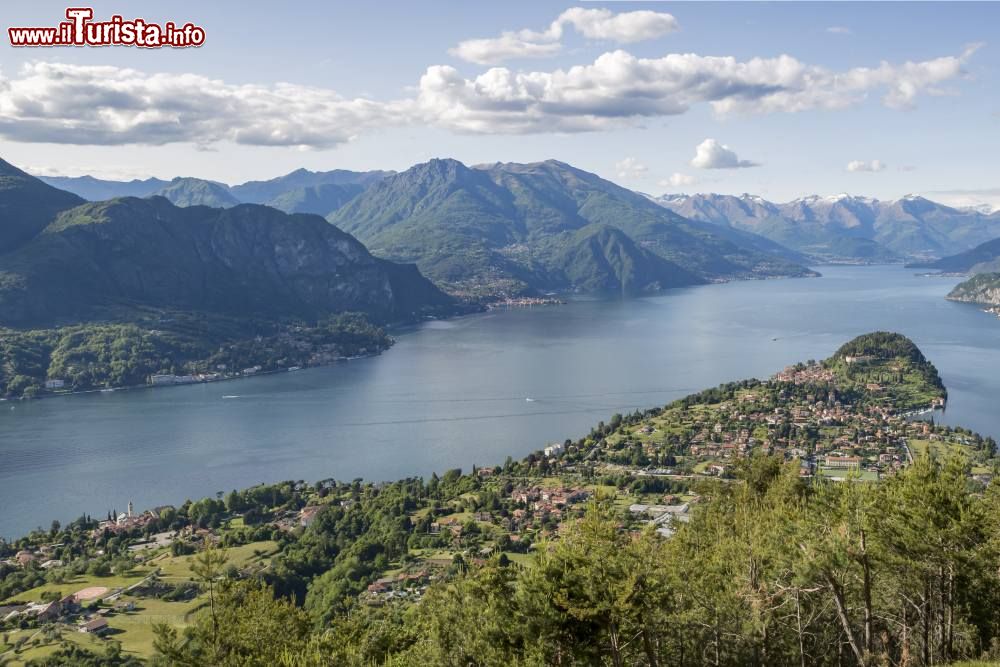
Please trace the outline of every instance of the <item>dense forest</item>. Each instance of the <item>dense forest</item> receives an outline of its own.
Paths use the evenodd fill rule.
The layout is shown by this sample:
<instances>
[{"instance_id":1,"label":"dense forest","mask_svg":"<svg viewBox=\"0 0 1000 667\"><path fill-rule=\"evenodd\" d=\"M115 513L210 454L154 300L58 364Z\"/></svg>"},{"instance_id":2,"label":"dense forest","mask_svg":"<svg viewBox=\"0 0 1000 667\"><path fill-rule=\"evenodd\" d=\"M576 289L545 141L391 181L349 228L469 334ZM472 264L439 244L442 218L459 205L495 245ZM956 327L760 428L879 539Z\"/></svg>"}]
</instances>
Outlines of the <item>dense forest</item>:
<instances>
[{"instance_id":1,"label":"dense forest","mask_svg":"<svg viewBox=\"0 0 1000 667\"><path fill-rule=\"evenodd\" d=\"M181 313L152 315L139 323L97 323L36 330L0 330L0 397L14 398L39 396L45 393L46 380L54 379L63 381L62 390L76 391L144 385L152 374L178 374L206 373L221 370L238 370L256 366L265 371L294 366L306 366L323 359L381 352L393 343L382 327L374 325L361 313L342 313L311 323L252 321Z\"/></svg>"},{"instance_id":2,"label":"dense forest","mask_svg":"<svg viewBox=\"0 0 1000 667\"><path fill-rule=\"evenodd\" d=\"M661 540L649 530L637 536L621 531L613 511L599 500L557 540L539 546L534 566L524 568L496 558L432 589L421 604L405 609L356 607L340 610L335 602L374 550L370 541L393 534L377 531L339 568L317 581L303 610L289 598L275 598L266 580L227 583L217 603L217 623L207 614L182 638L164 627L157 642L162 664L417 665L941 665L963 657L997 655L1000 626L1000 525L1000 493L970 494L962 462L922 460L887 484L804 484L796 468L767 457L755 457L742 468L737 484L718 484L671 540ZM328 540L350 531L331 529Z\"/></svg>"}]
</instances>

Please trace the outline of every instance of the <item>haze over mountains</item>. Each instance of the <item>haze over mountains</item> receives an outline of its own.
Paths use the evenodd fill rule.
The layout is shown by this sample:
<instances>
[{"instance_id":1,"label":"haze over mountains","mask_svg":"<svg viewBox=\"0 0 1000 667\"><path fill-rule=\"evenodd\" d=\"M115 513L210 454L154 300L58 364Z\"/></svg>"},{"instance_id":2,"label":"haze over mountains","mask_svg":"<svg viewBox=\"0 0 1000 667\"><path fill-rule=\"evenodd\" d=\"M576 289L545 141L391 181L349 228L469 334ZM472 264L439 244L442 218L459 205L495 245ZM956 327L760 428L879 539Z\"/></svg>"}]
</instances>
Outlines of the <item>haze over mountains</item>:
<instances>
[{"instance_id":1,"label":"haze over mountains","mask_svg":"<svg viewBox=\"0 0 1000 667\"><path fill-rule=\"evenodd\" d=\"M300 169L283 176L264 181L253 181L234 186L214 181L189 177L178 177L168 181L154 178L128 181L101 180L90 176L74 177L38 177L45 183L75 194L88 201L102 201L118 197L137 197L162 196L179 206L201 205L226 208L243 203L265 204L289 213L311 213L325 216L334 211L373 183L393 173L384 171L358 172L343 170L316 172Z\"/></svg>"},{"instance_id":2,"label":"haze over mountains","mask_svg":"<svg viewBox=\"0 0 1000 667\"><path fill-rule=\"evenodd\" d=\"M805 197L781 204L751 195L698 194L694 195L667 195L653 199L659 204L685 217L754 232L791 248L822 260L894 261L934 258L961 252L1000 236L1000 212L988 214L980 210L952 208L915 195L885 202L871 198L845 195Z\"/></svg>"}]
</instances>

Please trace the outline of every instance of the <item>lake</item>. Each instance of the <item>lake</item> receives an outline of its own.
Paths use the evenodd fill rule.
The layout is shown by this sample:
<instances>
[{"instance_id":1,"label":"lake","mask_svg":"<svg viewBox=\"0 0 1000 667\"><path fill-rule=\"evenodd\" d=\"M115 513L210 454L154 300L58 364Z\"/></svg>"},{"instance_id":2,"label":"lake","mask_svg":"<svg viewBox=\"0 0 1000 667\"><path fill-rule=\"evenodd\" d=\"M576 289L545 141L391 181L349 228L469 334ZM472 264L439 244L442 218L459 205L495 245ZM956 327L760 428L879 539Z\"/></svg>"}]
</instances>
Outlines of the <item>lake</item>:
<instances>
[{"instance_id":1,"label":"lake","mask_svg":"<svg viewBox=\"0 0 1000 667\"><path fill-rule=\"evenodd\" d=\"M65 522L86 512L98 517L131 501L140 509L284 479L395 479L454 468L502 463L507 456L521 457L551 442L581 436L612 413L651 407L728 380L768 376L792 362L828 356L851 337L877 329L898 331L912 338L940 371L951 395L946 415L938 419L1000 438L1000 320L971 305L947 302L943 297L959 280L917 277L911 269L884 267L821 267L823 278L742 282L675 290L654 297L626 300L578 298L565 305L501 311L425 324L397 333L398 343L382 356L325 367L221 383L0 403L0 536L14 537L56 519Z\"/></svg>"}]
</instances>

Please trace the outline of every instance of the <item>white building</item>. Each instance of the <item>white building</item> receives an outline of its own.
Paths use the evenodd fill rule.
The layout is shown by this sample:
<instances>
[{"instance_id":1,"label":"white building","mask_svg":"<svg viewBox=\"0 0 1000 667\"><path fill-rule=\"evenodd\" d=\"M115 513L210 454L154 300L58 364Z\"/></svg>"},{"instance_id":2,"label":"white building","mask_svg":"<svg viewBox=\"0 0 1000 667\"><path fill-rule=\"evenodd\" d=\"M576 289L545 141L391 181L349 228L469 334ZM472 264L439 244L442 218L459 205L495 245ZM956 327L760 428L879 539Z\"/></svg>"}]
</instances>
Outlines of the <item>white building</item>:
<instances>
[{"instance_id":1,"label":"white building","mask_svg":"<svg viewBox=\"0 0 1000 667\"><path fill-rule=\"evenodd\" d=\"M557 456L563 452L565 448L563 444L557 443L552 445L548 446L543 450L546 457L550 457Z\"/></svg>"}]
</instances>

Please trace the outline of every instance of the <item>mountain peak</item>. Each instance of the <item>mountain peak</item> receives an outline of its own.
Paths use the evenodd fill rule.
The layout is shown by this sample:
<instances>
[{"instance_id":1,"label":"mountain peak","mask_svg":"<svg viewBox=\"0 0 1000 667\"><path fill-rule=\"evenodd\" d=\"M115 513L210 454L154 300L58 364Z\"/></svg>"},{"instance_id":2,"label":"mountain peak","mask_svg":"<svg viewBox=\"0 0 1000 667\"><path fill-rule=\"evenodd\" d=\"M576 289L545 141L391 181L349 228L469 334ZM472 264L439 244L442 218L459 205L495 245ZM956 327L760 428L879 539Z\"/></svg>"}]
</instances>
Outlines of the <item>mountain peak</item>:
<instances>
[{"instance_id":1,"label":"mountain peak","mask_svg":"<svg viewBox=\"0 0 1000 667\"><path fill-rule=\"evenodd\" d=\"M0 159L0 176L12 176L24 178L34 179L34 177L2 159Z\"/></svg>"},{"instance_id":2,"label":"mountain peak","mask_svg":"<svg viewBox=\"0 0 1000 667\"><path fill-rule=\"evenodd\" d=\"M0 247L5 252L11 250L40 233L55 217L58 213L83 203L83 199L75 195L52 186L5 161L0 158Z\"/></svg>"}]
</instances>

